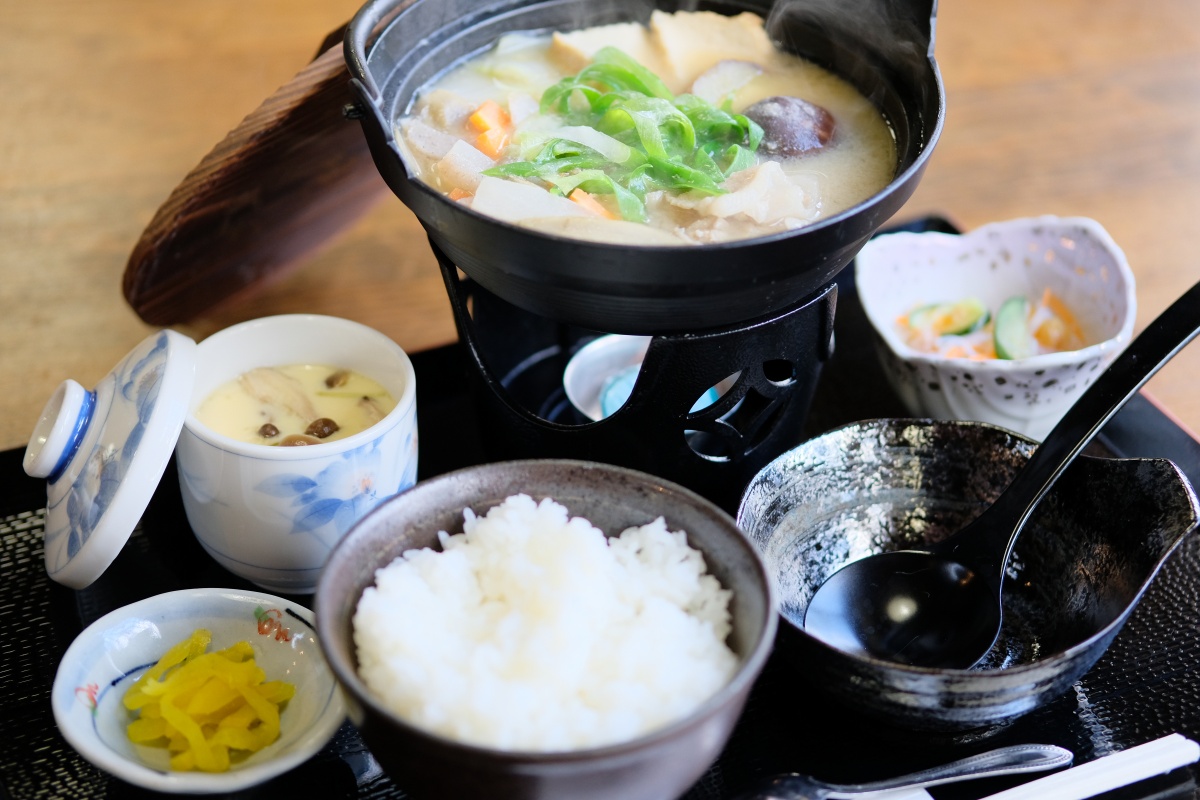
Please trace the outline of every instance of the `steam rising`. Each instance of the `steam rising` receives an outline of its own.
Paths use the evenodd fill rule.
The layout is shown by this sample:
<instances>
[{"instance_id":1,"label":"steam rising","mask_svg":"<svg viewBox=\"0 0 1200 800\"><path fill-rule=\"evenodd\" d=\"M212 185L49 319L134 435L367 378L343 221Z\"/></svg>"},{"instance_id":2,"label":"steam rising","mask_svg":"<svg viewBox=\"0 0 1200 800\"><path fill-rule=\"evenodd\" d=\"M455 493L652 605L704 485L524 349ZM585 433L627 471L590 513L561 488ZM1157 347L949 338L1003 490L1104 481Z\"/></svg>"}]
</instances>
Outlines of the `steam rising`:
<instances>
[{"instance_id":1,"label":"steam rising","mask_svg":"<svg viewBox=\"0 0 1200 800\"><path fill-rule=\"evenodd\" d=\"M878 53L884 62L908 74L919 74L933 46L933 17L936 12L936 0L912 0L905 2L890 0L777 0L766 15L766 30L779 47L795 52L798 48L794 32L800 30L821 31L832 49L844 49L861 52L867 50Z\"/></svg>"}]
</instances>

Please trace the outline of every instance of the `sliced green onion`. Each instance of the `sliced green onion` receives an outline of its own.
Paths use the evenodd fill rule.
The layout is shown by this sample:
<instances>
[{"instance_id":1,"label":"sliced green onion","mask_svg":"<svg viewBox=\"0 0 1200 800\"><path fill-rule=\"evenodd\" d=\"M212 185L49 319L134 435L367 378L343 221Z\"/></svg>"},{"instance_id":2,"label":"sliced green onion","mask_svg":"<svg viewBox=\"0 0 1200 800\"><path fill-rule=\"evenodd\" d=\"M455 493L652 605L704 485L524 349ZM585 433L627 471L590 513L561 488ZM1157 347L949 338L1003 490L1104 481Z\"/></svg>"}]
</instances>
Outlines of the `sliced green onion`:
<instances>
[{"instance_id":1,"label":"sliced green onion","mask_svg":"<svg viewBox=\"0 0 1200 800\"><path fill-rule=\"evenodd\" d=\"M667 187L678 191L698 191L713 195L726 193L716 181L700 170L675 161L651 157L649 161L656 171L667 178Z\"/></svg>"},{"instance_id":2,"label":"sliced green onion","mask_svg":"<svg viewBox=\"0 0 1200 800\"><path fill-rule=\"evenodd\" d=\"M548 132L552 137L579 144L592 149L611 161L618 164L624 164L635 158L636 154L632 147L594 128L582 125L561 127ZM645 159L637 158L638 163Z\"/></svg>"},{"instance_id":3,"label":"sliced green onion","mask_svg":"<svg viewBox=\"0 0 1200 800\"><path fill-rule=\"evenodd\" d=\"M592 194L613 194L617 200L618 208L623 219L639 222L646 222L645 206L641 199L600 170L586 170L566 176L553 176L545 178L566 197L577 187Z\"/></svg>"},{"instance_id":4,"label":"sliced green onion","mask_svg":"<svg viewBox=\"0 0 1200 800\"><path fill-rule=\"evenodd\" d=\"M589 65L575 75L563 79L545 91L539 103L543 114L562 122L519 131L514 140L520 151L520 160L484 171L485 175L518 178L542 183L555 194L568 195L577 187L594 194L613 194L624 219L644 221L646 193L661 190L676 192L696 191L713 195L725 193L720 184L734 172L753 166L763 133L761 127L743 115L733 113L728 101L721 108L689 93L675 97L659 77L617 48L607 47L598 51Z\"/></svg>"}]
</instances>

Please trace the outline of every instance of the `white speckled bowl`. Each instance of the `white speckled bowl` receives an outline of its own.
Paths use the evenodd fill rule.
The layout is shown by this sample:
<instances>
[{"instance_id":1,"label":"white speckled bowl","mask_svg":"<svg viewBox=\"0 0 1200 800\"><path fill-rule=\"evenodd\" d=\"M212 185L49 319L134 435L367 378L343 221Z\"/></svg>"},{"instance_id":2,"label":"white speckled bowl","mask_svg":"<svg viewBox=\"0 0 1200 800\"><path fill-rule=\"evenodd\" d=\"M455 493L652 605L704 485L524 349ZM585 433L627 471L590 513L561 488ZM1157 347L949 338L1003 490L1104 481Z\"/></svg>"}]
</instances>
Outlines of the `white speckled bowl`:
<instances>
[{"instance_id":1,"label":"white speckled bowl","mask_svg":"<svg viewBox=\"0 0 1200 800\"><path fill-rule=\"evenodd\" d=\"M874 329L878 353L891 384L911 414L922 417L990 422L1041 441L1092 381L1131 340L1136 312L1135 280L1122 251L1100 225L1091 219L1044 216L992 223L962 235L939 233L897 233L876 237L861 250L856 259L855 280L864 310ZM1083 349L1014 360L971 361L921 353L905 345L895 325L896 319L920 304L977 297L994 311L1007 297L1019 294L1036 297L1049 286L1076 316L1093 343Z\"/></svg>"},{"instance_id":2,"label":"white speckled bowl","mask_svg":"<svg viewBox=\"0 0 1200 800\"><path fill-rule=\"evenodd\" d=\"M134 785L162 792L225 795L266 781L303 763L326 744L346 719L343 695L325 661L315 634L312 611L287 600L258 592L221 589L195 589L164 593L120 608L95 621L74 640L59 665L50 697L56 724L68 742L90 763ZM208 653L248 640L253 648L255 659L270 680L283 680L296 685L296 695L282 708L280 736L273 744L237 763L224 773L169 771L166 749L130 743L125 728L132 718L121 703L126 689L173 645L188 638L196 628L206 628L213 634Z\"/></svg>"}]
</instances>

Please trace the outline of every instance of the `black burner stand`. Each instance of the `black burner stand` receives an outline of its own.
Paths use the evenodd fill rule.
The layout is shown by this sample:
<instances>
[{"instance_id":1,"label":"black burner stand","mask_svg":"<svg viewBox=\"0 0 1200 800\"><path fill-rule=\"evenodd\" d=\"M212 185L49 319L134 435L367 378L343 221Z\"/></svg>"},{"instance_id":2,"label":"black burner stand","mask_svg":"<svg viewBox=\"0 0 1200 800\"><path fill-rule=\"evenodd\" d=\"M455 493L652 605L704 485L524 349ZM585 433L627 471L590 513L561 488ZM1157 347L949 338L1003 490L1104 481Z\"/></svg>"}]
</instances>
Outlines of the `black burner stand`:
<instances>
[{"instance_id":1,"label":"black burner stand","mask_svg":"<svg viewBox=\"0 0 1200 800\"><path fill-rule=\"evenodd\" d=\"M567 401L561 378L567 362L578 349L605 332L578 328L519 309L463 276L434 242L430 242L444 277L461 343L467 351L472 394L478 408L484 450L491 460L530 458L571 458L598 461L641 470L686 486L733 512L748 481L769 461L799 442L822 366L831 354L836 285L831 285L782 312L727 328L653 337L630 398L616 413L598 422L589 421ZM694 412L689 411L707 389L733 383L714 404Z\"/></svg>"}]
</instances>

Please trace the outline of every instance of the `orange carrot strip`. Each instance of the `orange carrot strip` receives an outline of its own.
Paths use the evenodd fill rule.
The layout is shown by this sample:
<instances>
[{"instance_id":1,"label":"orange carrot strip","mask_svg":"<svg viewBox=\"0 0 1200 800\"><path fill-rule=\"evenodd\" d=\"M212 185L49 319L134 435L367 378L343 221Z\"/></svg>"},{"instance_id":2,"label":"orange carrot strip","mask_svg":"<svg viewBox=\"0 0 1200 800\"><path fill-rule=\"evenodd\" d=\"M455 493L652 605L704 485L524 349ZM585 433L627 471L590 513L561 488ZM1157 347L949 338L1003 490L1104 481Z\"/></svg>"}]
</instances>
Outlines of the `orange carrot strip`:
<instances>
[{"instance_id":1,"label":"orange carrot strip","mask_svg":"<svg viewBox=\"0 0 1200 800\"><path fill-rule=\"evenodd\" d=\"M1077 343L1082 344L1084 340L1083 331L1075 317L1060 299L1047 287L1044 291L1041 303L1063 322Z\"/></svg>"},{"instance_id":2,"label":"orange carrot strip","mask_svg":"<svg viewBox=\"0 0 1200 800\"><path fill-rule=\"evenodd\" d=\"M989 338L988 340L981 342L975 346L976 354L974 358L978 360L987 360L996 358L993 340Z\"/></svg>"},{"instance_id":3,"label":"orange carrot strip","mask_svg":"<svg viewBox=\"0 0 1200 800\"><path fill-rule=\"evenodd\" d=\"M589 211L599 216L609 219L616 219L616 215L612 212L589 193L576 187L569 195L569 199Z\"/></svg>"},{"instance_id":4,"label":"orange carrot strip","mask_svg":"<svg viewBox=\"0 0 1200 800\"><path fill-rule=\"evenodd\" d=\"M1067 327L1058 317L1050 317L1041 323L1033 333L1034 337L1042 347L1054 351L1066 349L1067 335Z\"/></svg>"},{"instance_id":5,"label":"orange carrot strip","mask_svg":"<svg viewBox=\"0 0 1200 800\"><path fill-rule=\"evenodd\" d=\"M472 194L458 187L454 187L448 194L449 199L456 201L471 197Z\"/></svg>"}]
</instances>

